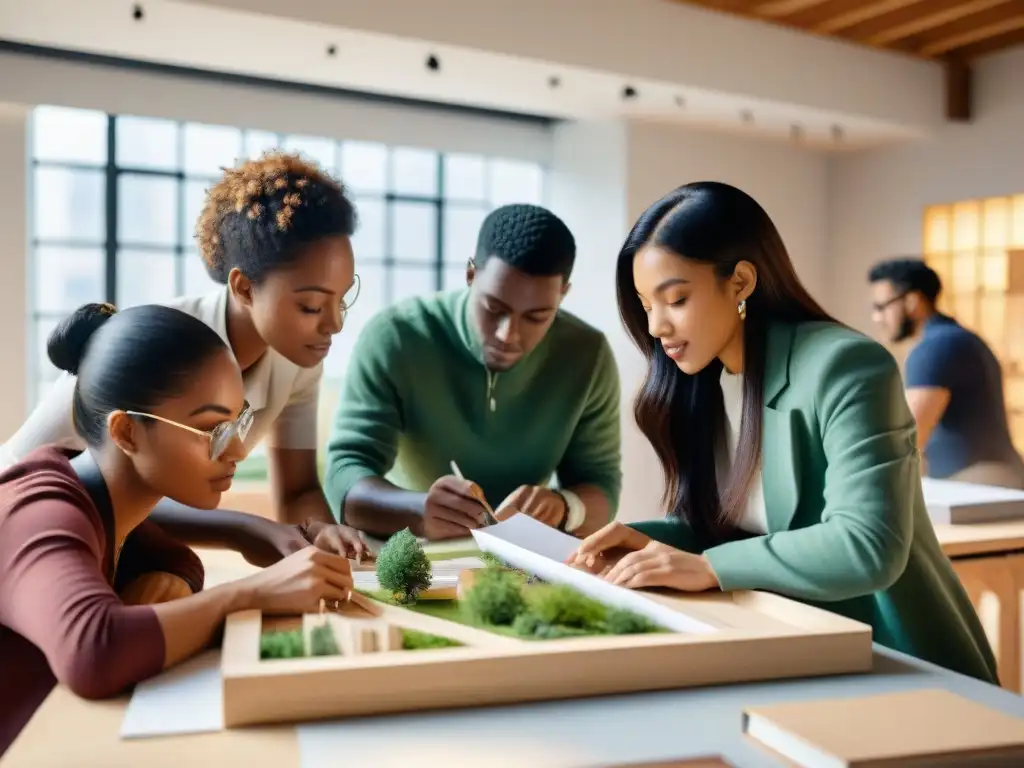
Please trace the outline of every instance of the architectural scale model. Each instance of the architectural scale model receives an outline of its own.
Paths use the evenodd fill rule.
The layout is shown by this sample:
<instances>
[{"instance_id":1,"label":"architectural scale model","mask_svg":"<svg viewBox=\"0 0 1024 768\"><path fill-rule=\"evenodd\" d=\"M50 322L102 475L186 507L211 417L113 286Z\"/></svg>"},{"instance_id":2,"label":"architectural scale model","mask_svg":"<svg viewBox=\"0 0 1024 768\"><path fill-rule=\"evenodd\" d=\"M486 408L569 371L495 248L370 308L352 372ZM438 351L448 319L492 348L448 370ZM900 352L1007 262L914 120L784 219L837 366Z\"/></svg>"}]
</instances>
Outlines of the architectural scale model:
<instances>
[{"instance_id":1,"label":"architectural scale model","mask_svg":"<svg viewBox=\"0 0 1024 768\"><path fill-rule=\"evenodd\" d=\"M376 568L380 589L355 593L339 610L282 618L246 611L228 616L223 644L222 669L225 726L232 727L434 709L501 704L803 676L829 675L869 671L872 663L871 627L835 614L769 593L747 592L685 596L622 589L562 563L579 541L521 515L474 533L483 556L477 567L459 572L457 589L431 595L430 566L412 535L398 534L379 554Z\"/></svg>"}]
</instances>

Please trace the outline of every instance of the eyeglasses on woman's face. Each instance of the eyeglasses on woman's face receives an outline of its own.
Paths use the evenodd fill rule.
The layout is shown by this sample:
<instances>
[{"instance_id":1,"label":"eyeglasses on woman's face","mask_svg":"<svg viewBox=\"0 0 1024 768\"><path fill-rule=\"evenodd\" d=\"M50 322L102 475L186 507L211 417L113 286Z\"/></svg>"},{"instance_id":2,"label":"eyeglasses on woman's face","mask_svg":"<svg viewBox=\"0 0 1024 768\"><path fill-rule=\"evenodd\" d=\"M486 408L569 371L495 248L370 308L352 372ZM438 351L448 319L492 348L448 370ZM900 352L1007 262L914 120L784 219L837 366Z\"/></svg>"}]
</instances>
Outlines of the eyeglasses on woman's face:
<instances>
[{"instance_id":1,"label":"eyeglasses on woman's face","mask_svg":"<svg viewBox=\"0 0 1024 768\"><path fill-rule=\"evenodd\" d=\"M253 423L254 414L250 405L246 400L240 413L234 420L223 422L209 430L203 430L151 414L133 411L125 411L129 416L152 419L194 433L210 440L210 460L216 460L221 457L235 438L244 441Z\"/></svg>"}]
</instances>

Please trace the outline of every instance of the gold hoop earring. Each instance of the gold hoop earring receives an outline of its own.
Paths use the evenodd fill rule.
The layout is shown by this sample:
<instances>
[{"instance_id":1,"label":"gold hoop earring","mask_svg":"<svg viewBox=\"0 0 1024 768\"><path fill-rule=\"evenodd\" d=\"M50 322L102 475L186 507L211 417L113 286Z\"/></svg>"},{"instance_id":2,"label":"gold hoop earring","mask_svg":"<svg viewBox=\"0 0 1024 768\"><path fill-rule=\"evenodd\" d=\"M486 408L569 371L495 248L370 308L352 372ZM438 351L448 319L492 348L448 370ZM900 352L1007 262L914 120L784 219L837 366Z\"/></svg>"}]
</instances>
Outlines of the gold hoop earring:
<instances>
[{"instance_id":1,"label":"gold hoop earring","mask_svg":"<svg viewBox=\"0 0 1024 768\"><path fill-rule=\"evenodd\" d=\"M738 313L741 320L745 320L747 311L746 310L746 300L741 300L738 305Z\"/></svg>"}]
</instances>

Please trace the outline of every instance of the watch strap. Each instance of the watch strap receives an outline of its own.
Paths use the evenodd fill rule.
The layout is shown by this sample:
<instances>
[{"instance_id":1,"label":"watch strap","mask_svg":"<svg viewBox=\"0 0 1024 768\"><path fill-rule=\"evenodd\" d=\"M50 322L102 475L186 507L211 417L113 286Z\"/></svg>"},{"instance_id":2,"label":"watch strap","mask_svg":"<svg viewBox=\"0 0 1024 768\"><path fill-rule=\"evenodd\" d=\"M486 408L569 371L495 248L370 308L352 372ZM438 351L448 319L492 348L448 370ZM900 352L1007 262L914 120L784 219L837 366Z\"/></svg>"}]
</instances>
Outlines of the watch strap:
<instances>
[{"instance_id":1,"label":"watch strap","mask_svg":"<svg viewBox=\"0 0 1024 768\"><path fill-rule=\"evenodd\" d=\"M566 502L567 512L561 528L566 532L571 533L580 527L586 519L586 508L582 500L574 492L564 489L558 491Z\"/></svg>"}]
</instances>

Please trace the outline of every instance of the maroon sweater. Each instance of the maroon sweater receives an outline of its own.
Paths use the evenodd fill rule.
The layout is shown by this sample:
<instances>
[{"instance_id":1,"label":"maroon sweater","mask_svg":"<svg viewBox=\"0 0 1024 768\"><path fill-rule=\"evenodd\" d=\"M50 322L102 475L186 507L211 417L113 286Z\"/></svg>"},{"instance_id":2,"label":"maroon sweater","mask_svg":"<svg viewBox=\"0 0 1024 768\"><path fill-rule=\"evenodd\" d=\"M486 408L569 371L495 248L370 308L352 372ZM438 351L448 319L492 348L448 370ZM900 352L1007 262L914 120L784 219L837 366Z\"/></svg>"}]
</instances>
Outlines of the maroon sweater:
<instances>
[{"instance_id":1,"label":"maroon sweater","mask_svg":"<svg viewBox=\"0 0 1024 768\"><path fill-rule=\"evenodd\" d=\"M115 574L113 570L112 533L61 449L43 446L0 475L0 733L0 758L58 681L83 698L108 698L162 670L166 651L162 630L152 606L124 606L115 589L148 572L168 572L183 578L196 592L203 587L204 573L201 562L191 550L165 534L156 524L145 520L126 539Z\"/></svg>"}]
</instances>

